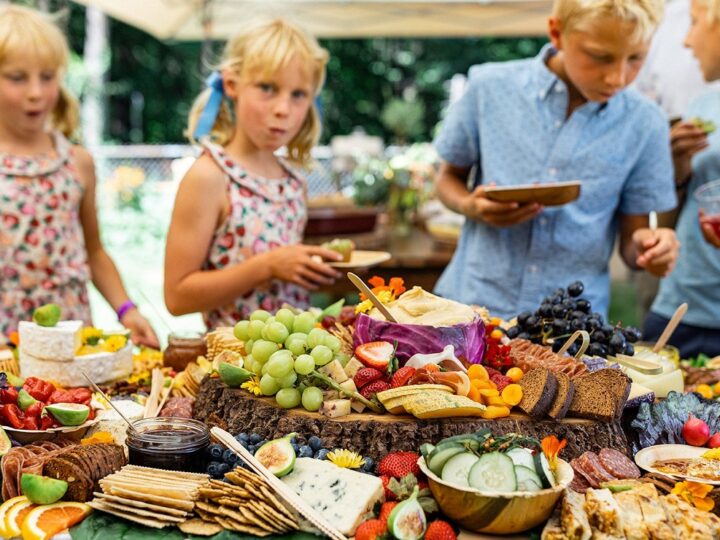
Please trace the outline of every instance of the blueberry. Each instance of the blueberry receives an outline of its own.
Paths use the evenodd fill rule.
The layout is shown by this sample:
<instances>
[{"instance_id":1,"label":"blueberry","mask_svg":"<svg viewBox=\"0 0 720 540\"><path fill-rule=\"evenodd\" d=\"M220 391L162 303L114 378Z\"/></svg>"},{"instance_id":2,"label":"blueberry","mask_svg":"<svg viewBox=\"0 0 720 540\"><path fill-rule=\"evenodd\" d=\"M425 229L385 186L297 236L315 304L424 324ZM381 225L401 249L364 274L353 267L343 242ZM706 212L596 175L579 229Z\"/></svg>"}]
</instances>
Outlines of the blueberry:
<instances>
[{"instance_id":1,"label":"blueberry","mask_svg":"<svg viewBox=\"0 0 720 540\"><path fill-rule=\"evenodd\" d=\"M297 454L299 450L299 446L296 441L292 441L291 444L291 446L295 452Z\"/></svg>"},{"instance_id":2,"label":"blueberry","mask_svg":"<svg viewBox=\"0 0 720 540\"><path fill-rule=\"evenodd\" d=\"M262 441L262 436L256 433L252 433L249 437L249 439L248 439L251 444L256 445L261 441Z\"/></svg>"},{"instance_id":3,"label":"blueberry","mask_svg":"<svg viewBox=\"0 0 720 540\"><path fill-rule=\"evenodd\" d=\"M221 476L225 476L223 475L230 471L230 467L231 466L226 463L220 463L218 466L218 474Z\"/></svg>"},{"instance_id":4,"label":"blueberry","mask_svg":"<svg viewBox=\"0 0 720 540\"><path fill-rule=\"evenodd\" d=\"M506 332L507 337L510 339L515 339L520 334L520 330L519 326L511 326L513 327L508 328Z\"/></svg>"},{"instance_id":5,"label":"blueberry","mask_svg":"<svg viewBox=\"0 0 720 540\"><path fill-rule=\"evenodd\" d=\"M330 451L324 448L321 448L313 455L314 459L325 460L327 457L328 452Z\"/></svg>"},{"instance_id":6,"label":"blueberry","mask_svg":"<svg viewBox=\"0 0 720 540\"><path fill-rule=\"evenodd\" d=\"M369 457L365 457L364 460L365 462L362 467L361 470L366 473L373 473L375 468L375 463L373 459Z\"/></svg>"},{"instance_id":7,"label":"blueberry","mask_svg":"<svg viewBox=\"0 0 720 540\"><path fill-rule=\"evenodd\" d=\"M249 438L247 434L245 433L240 433L235 437L236 441L240 442L241 443L245 443L247 444Z\"/></svg>"},{"instance_id":8,"label":"blueberry","mask_svg":"<svg viewBox=\"0 0 720 540\"><path fill-rule=\"evenodd\" d=\"M297 454L298 457L313 457L314 453L313 449L308 445L303 445L299 447L299 450Z\"/></svg>"},{"instance_id":9,"label":"blueberry","mask_svg":"<svg viewBox=\"0 0 720 540\"><path fill-rule=\"evenodd\" d=\"M222 458L224 462L230 465L234 464L238 461L239 457L235 452L229 449L223 453L223 454Z\"/></svg>"},{"instance_id":10,"label":"blueberry","mask_svg":"<svg viewBox=\"0 0 720 540\"><path fill-rule=\"evenodd\" d=\"M584 290L584 284L580 281L576 281L568 286L567 290L569 295L573 297L577 297L581 295Z\"/></svg>"},{"instance_id":11,"label":"blueberry","mask_svg":"<svg viewBox=\"0 0 720 540\"><path fill-rule=\"evenodd\" d=\"M208 449L208 454L212 459L217 461L222 459L223 454L225 450L223 446L219 444L211 444Z\"/></svg>"},{"instance_id":12,"label":"blueberry","mask_svg":"<svg viewBox=\"0 0 720 540\"><path fill-rule=\"evenodd\" d=\"M323 443L321 439L319 437L313 435L313 436L309 437L307 443L313 451L317 451L321 449L323 447Z\"/></svg>"},{"instance_id":13,"label":"blueberry","mask_svg":"<svg viewBox=\"0 0 720 540\"><path fill-rule=\"evenodd\" d=\"M257 450L262 447L262 446L268 442L269 441L262 439L264 440L262 440L255 444L256 450Z\"/></svg>"},{"instance_id":14,"label":"blueberry","mask_svg":"<svg viewBox=\"0 0 720 540\"><path fill-rule=\"evenodd\" d=\"M244 447L245 449L249 449L250 445L251 446L247 441L243 441L239 443L241 444L240 445Z\"/></svg>"},{"instance_id":15,"label":"blueberry","mask_svg":"<svg viewBox=\"0 0 720 540\"><path fill-rule=\"evenodd\" d=\"M208 466L207 469L207 474L214 478L219 478L221 475L219 471L220 471L220 467L221 463L212 461Z\"/></svg>"}]
</instances>

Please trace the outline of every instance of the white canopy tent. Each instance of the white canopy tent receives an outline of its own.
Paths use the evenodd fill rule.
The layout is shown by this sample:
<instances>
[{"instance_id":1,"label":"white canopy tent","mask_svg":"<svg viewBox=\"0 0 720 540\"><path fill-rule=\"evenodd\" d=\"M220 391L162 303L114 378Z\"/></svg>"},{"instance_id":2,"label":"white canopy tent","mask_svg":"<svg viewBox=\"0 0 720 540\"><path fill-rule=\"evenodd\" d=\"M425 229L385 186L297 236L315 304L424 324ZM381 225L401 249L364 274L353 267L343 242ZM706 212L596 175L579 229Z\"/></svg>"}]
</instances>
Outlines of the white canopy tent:
<instances>
[{"instance_id":1,"label":"white canopy tent","mask_svg":"<svg viewBox=\"0 0 720 540\"><path fill-rule=\"evenodd\" d=\"M318 37L325 38L404 37L534 36L544 34L552 0L497 0L493 1L443 0L162 0L73 0L79 3L96 7L108 15L145 31L161 40L196 41L207 39L225 39L234 34L244 21L259 14L279 15L293 20Z\"/></svg>"}]
</instances>

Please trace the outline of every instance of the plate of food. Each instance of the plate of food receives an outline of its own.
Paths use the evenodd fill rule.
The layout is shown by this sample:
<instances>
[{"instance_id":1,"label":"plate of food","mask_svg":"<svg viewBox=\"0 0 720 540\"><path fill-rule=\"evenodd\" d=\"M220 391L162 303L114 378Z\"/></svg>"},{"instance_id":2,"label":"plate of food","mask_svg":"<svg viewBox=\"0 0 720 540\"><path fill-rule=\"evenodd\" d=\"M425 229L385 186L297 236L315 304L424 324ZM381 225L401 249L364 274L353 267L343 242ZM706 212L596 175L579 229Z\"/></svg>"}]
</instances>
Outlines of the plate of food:
<instances>
[{"instance_id":1,"label":"plate of food","mask_svg":"<svg viewBox=\"0 0 720 540\"><path fill-rule=\"evenodd\" d=\"M706 448L679 444L665 444L652 446L641 450L635 455L635 462L641 468L647 471L661 474L668 477L715 485L720 485L720 459L715 458L716 453L720 458L720 452Z\"/></svg>"},{"instance_id":2,"label":"plate of food","mask_svg":"<svg viewBox=\"0 0 720 540\"><path fill-rule=\"evenodd\" d=\"M508 186L489 186L484 189L487 198L499 202L538 203L547 206L558 206L566 204L575 200L580 196L581 186L581 182L577 181L569 181L565 182L557 182L549 184L532 184Z\"/></svg>"},{"instance_id":3,"label":"plate of food","mask_svg":"<svg viewBox=\"0 0 720 540\"><path fill-rule=\"evenodd\" d=\"M354 242L349 239L344 239L336 238L331 241L320 244L323 248L337 252L343 257L341 261L328 261L329 265L336 268L362 268L374 266L391 259L391 253L384 251L376 251L356 250Z\"/></svg>"}]
</instances>

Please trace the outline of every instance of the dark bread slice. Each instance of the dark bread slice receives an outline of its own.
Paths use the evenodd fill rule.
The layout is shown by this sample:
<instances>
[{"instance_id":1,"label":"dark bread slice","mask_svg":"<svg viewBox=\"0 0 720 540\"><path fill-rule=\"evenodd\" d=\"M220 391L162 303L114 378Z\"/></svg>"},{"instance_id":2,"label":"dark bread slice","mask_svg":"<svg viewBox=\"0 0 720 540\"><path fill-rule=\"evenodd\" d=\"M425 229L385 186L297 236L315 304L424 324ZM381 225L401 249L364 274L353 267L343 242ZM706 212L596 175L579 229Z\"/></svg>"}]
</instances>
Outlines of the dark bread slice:
<instances>
[{"instance_id":1,"label":"dark bread slice","mask_svg":"<svg viewBox=\"0 0 720 540\"><path fill-rule=\"evenodd\" d=\"M553 373L557 380L558 385L556 397L547 414L551 418L555 420L559 420L565 417L570 406L575 392L574 385L570 378L567 374L560 372Z\"/></svg>"},{"instance_id":2,"label":"dark bread slice","mask_svg":"<svg viewBox=\"0 0 720 540\"><path fill-rule=\"evenodd\" d=\"M65 480L68 484L68 488L63 498L65 501L86 502L92 498L93 490L93 481L77 463L59 456L51 459L44 465L43 474L52 478Z\"/></svg>"},{"instance_id":3,"label":"dark bread slice","mask_svg":"<svg viewBox=\"0 0 720 540\"><path fill-rule=\"evenodd\" d=\"M522 378L519 383L523 391L523 395L522 399L518 405L520 409L533 418L538 419L546 415L554 402L557 393L558 383L554 374L549 370L545 368L536 368L527 372Z\"/></svg>"},{"instance_id":4,"label":"dark bread slice","mask_svg":"<svg viewBox=\"0 0 720 540\"><path fill-rule=\"evenodd\" d=\"M575 393L568 412L569 416L598 420L608 422L618 419L621 415L629 394L631 382L628 376L618 369L606 368L574 379Z\"/></svg>"}]
</instances>

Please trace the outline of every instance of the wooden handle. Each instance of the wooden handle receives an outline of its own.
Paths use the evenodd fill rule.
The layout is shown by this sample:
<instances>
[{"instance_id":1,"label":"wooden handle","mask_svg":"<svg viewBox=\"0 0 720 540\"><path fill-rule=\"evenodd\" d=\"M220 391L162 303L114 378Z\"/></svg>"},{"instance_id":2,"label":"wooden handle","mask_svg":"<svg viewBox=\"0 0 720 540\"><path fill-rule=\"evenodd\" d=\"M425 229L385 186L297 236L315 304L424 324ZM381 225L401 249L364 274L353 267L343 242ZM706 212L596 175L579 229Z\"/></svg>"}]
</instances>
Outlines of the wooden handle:
<instances>
[{"instance_id":1,"label":"wooden handle","mask_svg":"<svg viewBox=\"0 0 720 540\"><path fill-rule=\"evenodd\" d=\"M677 309L670 320L653 348L653 352L657 353L664 347L681 321L688 308L688 303L682 303Z\"/></svg>"},{"instance_id":2,"label":"wooden handle","mask_svg":"<svg viewBox=\"0 0 720 540\"><path fill-rule=\"evenodd\" d=\"M397 321L389 311L375 295L369 287L364 282L361 278L352 272L348 272L347 275L348 279L365 295L389 322L397 323Z\"/></svg>"}]
</instances>

